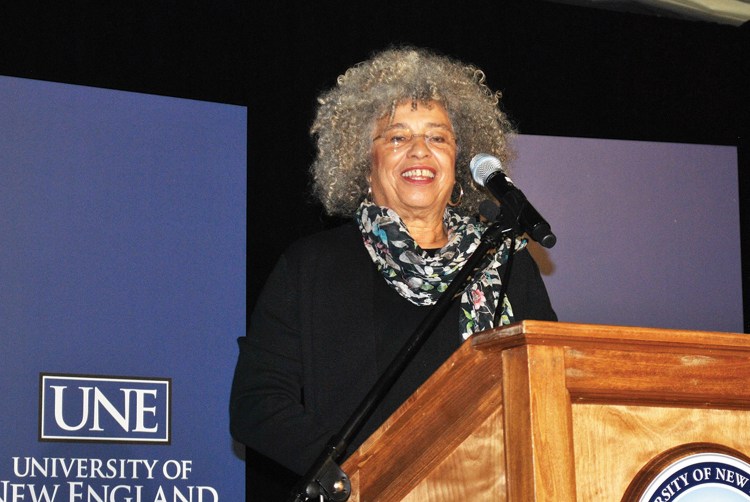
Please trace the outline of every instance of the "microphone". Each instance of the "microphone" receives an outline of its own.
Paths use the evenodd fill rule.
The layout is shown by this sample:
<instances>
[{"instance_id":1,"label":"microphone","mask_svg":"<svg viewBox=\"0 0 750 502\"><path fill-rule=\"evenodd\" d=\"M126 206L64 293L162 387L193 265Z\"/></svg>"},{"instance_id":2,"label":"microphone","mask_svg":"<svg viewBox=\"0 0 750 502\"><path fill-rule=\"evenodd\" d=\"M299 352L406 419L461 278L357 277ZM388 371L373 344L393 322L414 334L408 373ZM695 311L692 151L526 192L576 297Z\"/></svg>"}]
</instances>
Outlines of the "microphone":
<instances>
[{"instance_id":1,"label":"microphone","mask_svg":"<svg viewBox=\"0 0 750 502\"><path fill-rule=\"evenodd\" d=\"M475 182L488 189L493 196L500 202L502 207L510 212L514 220L518 222L521 231L526 233L534 240L546 248L552 248L556 242L556 237L552 232L549 224L528 201L525 196L502 171L502 164L500 160L488 154L481 153L474 156L470 162L470 171Z\"/></svg>"}]
</instances>

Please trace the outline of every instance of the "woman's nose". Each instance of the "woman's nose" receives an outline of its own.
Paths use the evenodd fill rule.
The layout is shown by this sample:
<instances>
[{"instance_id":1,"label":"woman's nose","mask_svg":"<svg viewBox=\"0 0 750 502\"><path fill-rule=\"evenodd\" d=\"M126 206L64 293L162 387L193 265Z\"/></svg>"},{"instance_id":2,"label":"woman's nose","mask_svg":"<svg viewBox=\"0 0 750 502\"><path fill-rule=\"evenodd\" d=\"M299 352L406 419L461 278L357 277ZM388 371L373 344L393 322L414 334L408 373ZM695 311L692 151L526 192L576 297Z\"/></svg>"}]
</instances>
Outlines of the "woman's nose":
<instances>
[{"instance_id":1,"label":"woman's nose","mask_svg":"<svg viewBox=\"0 0 750 502\"><path fill-rule=\"evenodd\" d=\"M408 146L410 155L419 156L425 156L430 154L431 152L427 138L426 134L415 134L412 136L412 140Z\"/></svg>"}]
</instances>

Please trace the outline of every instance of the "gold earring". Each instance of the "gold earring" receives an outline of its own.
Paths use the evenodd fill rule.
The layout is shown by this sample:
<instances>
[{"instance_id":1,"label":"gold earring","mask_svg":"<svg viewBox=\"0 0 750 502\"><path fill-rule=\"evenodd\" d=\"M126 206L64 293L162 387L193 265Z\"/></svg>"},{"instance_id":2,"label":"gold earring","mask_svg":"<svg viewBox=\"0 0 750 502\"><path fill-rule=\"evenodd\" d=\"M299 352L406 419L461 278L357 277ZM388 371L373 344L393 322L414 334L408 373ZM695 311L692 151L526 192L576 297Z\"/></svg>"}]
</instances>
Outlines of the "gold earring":
<instances>
[{"instance_id":1,"label":"gold earring","mask_svg":"<svg viewBox=\"0 0 750 502\"><path fill-rule=\"evenodd\" d=\"M448 201L448 205L452 207L456 207L460 205L461 202L464 195L463 186L459 183L461 182L456 182L456 184L454 184L454 191L456 185L459 187L459 191L458 200L454 202L451 200Z\"/></svg>"}]
</instances>

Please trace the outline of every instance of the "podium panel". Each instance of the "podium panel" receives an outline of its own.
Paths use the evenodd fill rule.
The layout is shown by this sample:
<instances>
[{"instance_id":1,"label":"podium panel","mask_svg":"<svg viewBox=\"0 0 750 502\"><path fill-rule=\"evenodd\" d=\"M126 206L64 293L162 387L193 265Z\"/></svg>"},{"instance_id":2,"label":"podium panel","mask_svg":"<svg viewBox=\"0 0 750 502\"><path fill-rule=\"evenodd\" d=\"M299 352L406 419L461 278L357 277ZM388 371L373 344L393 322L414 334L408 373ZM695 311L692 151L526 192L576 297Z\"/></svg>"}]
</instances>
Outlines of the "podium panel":
<instances>
[{"instance_id":1,"label":"podium panel","mask_svg":"<svg viewBox=\"0 0 750 502\"><path fill-rule=\"evenodd\" d=\"M647 465L667 450L693 443L711 443L750 456L750 337L741 334L525 321L505 328L479 333L470 339L341 466L352 479L353 501L561 501L621 500L633 481Z\"/></svg>"},{"instance_id":2,"label":"podium panel","mask_svg":"<svg viewBox=\"0 0 750 502\"><path fill-rule=\"evenodd\" d=\"M577 500L621 500L623 495L640 470L650 461L669 449L682 445L707 441L727 446L740 452L749 451L750 411L648 406L627 406L587 404L573 406L574 422L574 435L577 481Z\"/></svg>"}]
</instances>

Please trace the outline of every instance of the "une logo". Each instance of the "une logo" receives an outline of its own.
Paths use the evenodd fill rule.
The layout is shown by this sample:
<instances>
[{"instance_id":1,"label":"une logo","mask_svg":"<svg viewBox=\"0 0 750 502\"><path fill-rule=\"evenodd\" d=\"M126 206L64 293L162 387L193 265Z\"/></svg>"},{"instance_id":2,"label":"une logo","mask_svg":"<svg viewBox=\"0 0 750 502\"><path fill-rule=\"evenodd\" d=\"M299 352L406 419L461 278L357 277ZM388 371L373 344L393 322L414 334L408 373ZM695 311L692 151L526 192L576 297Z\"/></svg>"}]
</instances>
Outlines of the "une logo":
<instances>
[{"instance_id":1,"label":"une logo","mask_svg":"<svg viewBox=\"0 0 750 502\"><path fill-rule=\"evenodd\" d=\"M171 439L171 379L40 374L40 416L39 439L43 441L75 441L153 443L169 444Z\"/></svg>"}]
</instances>

